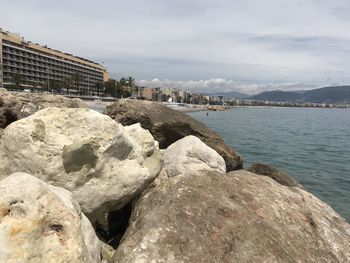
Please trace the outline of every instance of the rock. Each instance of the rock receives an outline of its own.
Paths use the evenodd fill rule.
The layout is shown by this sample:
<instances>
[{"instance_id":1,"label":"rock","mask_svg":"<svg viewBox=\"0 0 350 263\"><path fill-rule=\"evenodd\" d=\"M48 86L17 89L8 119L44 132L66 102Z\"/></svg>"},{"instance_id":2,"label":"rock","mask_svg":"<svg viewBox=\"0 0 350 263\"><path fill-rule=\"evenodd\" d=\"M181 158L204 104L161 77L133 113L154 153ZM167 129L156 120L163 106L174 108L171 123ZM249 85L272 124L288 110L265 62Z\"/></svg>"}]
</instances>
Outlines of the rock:
<instances>
[{"instance_id":1,"label":"rock","mask_svg":"<svg viewBox=\"0 0 350 263\"><path fill-rule=\"evenodd\" d=\"M245 170L231 172L226 175L215 172L205 172L205 174L181 175L163 180L157 180L150 188L145 191L137 202L129 222L129 226L114 257L114 262L122 263L133 262L274 262L350 262L350 225L327 205L309 193L299 188L284 187L268 177L255 175Z\"/></svg>"},{"instance_id":2,"label":"rock","mask_svg":"<svg viewBox=\"0 0 350 263\"><path fill-rule=\"evenodd\" d=\"M130 125L136 123L140 123L143 128L149 130L153 136L159 143L160 148L164 149L176 141L189 135L193 135L197 137L210 147L219 153L224 159L226 163L226 167L227 171L241 169L243 165L243 161L240 155L227 145L225 143L222 138L213 131L201 123L184 113L172 109L160 103L137 100L127 100L120 100L111 105L107 106L105 113L123 125Z\"/></svg>"},{"instance_id":3,"label":"rock","mask_svg":"<svg viewBox=\"0 0 350 263\"><path fill-rule=\"evenodd\" d=\"M46 108L26 118L14 122L5 129L0 148L0 179L14 172L25 172L33 175L48 183L71 191L88 218L93 222L107 212L119 209L139 195L158 174L161 167L161 155L157 145L150 133L136 124L125 128L107 116L86 108Z\"/></svg>"},{"instance_id":4,"label":"rock","mask_svg":"<svg viewBox=\"0 0 350 263\"><path fill-rule=\"evenodd\" d=\"M121 209L118 209L120 210L110 212L107 217L108 223L108 227L109 235L108 244L115 248L118 246L128 226L129 219L132 211L132 203L130 203Z\"/></svg>"},{"instance_id":5,"label":"rock","mask_svg":"<svg viewBox=\"0 0 350 263\"><path fill-rule=\"evenodd\" d=\"M10 92L4 89L0 89L0 128L4 128L13 122L17 120L28 116L42 109L50 107L71 108L87 108L87 106L82 100L78 99L71 99L60 95L44 94L31 93L17 92Z\"/></svg>"},{"instance_id":6,"label":"rock","mask_svg":"<svg viewBox=\"0 0 350 263\"><path fill-rule=\"evenodd\" d=\"M11 93L6 91L7 90L2 89L1 91L0 89L0 128L4 128L10 124L18 119L18 115L20 111L21 107L21 104L19 100Z\"/></svg>"},{"instance_id":7,"label":"rock","mask_svg":"<svg viewBox=\"0 0 350 263\"><path fill-rule=\"evenodd\" d=\"M0 141L2 137L4 132L4 129L0 128Z\"/></svg>"},{"instance_id":8,"label":"rock","mask_svg":"<svg viewBox=\"0 0 350 263\"><path fill-rule=\"evenodd\" d=\"M215 151L202 142L201 140L194 136L190 135L181 139L177 141L171 145L164 151L163 158L163 169L167 176L170 177L176 176L180 174L194 173L195 172L201 173L204 171L215 171L223 173L226 173L226 167L224 159Z\"/></svg>"},{"instance_id":9,"label":"rock","mask_svg":"<svg viewBox=\"0 0 350 263\"><path fill-rule=\"evenodd\" d=\"M81 211L79 205L73 198L71 193L64 189L49 185L32 176L22 173L15 173L0 181L0 262L75 262L88 263L100 262L100 244L98 239L91 224Z\"/></svg>"},{"instance_id":10,"label":"rock","mask_svg":"<svg viewBox=\"0 0 350 263\"><path fill-rule=\"evenodd\" d=\"M291 187L298 187L303 188L294 178L290 176L286 173L268 164L256 163L251 166L248 170L249 171L256 174L270 177L271 178L282 185L288 186Z\"/></svg>"},{"instance_id":11,"label":"rock","mask_svg":"<svg viewBox=\"0 0 350 263\"><path fill-rule=\"evenodd\" d=\"M131 214L132 208L132 201L122 208L118 210L110 212L103 217L98 219L95 224L95 231L100 240L114 248L115 248L119 245L120 241L128 226L128 222Z\"/></svg>"},{"instance_id":12,"label":"rock","mask_svg":"<svg viewBox=\"0 0 350 263\"><path fill-rule=\"evenodd\" d=\"M113 263L113 257L115 253L115 249L109 245L101 241L101 252L102 262L100 263Z\"/></svg>"}]
</instances>

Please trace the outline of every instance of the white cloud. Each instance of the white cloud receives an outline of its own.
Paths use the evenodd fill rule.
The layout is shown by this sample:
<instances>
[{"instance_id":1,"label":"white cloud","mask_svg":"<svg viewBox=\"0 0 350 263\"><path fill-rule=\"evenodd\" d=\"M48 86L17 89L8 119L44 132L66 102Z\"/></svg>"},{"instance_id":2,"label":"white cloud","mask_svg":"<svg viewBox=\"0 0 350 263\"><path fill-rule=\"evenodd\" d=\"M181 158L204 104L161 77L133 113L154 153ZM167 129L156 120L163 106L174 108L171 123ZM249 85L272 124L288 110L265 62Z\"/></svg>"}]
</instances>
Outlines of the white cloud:
<instances>
[{"instance_id":1,"label":"white cloud","mask_svg":"<svg viewBox=\"0 0 350 263\"><path fill-rule=\"evenodd\" d=\"M260 84L252 83L248 84L238 83L234 81L221 78L211 78L213 79L194 81L195 80L182 81L170 80L166 79L162 80L156 78L151 80L140 80L136 83L141 86L162 87L169 87L182 90L198 92L205 93L218 93L234 91L243 93L248 94L254 94L269 90L282 90L287 91L303 89L310 89L315 88L318 86L295 82L283 83L270 83Z\"/></svg>"},{"instance_id":2,"label":"white cloud","mask_svg":"<svg viewBox=\"0 0 350 263\"><path fill-rule=\"evenodd\" d=\"M0 26L7 30L21 33L26 39L100 62L103 61L115 78L130 74L137 79L167 79L182 80L184 85L193 85L208 85L215 88L256 90L267 89L275 85L285 87L284 83L307 83L307 85L326 85L334 83L348 84L350 80L350 15L350 2L346 0L242 0L238 1L224 0L128 0L83 0L71 1L67 0L55 1L33 0L29 1L11 0L0 0L0 4L6 11L2 12L0 18ZM226 80L215 84L210 80L219 75ZM283 83L269 85L265 83Z\"/></svg>"}]
</instances>

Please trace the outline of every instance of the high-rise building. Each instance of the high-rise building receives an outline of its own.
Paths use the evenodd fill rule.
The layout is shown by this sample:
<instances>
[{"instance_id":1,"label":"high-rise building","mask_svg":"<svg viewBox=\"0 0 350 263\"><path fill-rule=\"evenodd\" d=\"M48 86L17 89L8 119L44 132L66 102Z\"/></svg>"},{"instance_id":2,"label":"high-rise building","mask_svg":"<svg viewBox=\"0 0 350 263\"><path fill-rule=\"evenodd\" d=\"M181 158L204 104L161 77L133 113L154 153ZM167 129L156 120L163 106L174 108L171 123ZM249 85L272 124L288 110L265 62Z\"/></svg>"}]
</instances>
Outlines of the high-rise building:
<instances>
[{"instance_id":1,"label":"high-rise building","mask_svg":"<svg viewBox=\"0 0 350 263\"><path fill-rule=\"evenodd\" d=\"M91 95L95 94L100 86L95 84L109 80L109 75L105 67L95 62L43 46L24 40L20 35L4 31L0 28L0 87L8 86L20 81L21 87L34 87L49 90L58 85L62 87L69 84L69 92L74 93L87 94ZM62 91L67 91L66 86Z\"/></svg>"}]
</instances>

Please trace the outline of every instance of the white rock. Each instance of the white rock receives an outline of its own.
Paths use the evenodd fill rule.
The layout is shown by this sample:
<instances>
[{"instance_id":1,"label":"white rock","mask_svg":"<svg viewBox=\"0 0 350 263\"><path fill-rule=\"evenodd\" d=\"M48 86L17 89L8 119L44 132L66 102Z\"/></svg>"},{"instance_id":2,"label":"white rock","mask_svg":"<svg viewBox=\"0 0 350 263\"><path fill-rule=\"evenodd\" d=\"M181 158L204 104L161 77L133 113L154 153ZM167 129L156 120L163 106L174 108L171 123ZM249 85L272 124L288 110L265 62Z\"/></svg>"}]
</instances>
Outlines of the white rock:
<instances>
[{"instance_id":1,"label":"white rock","mask_svg":"<svg viewBox=\"0 0 350 263\"><path fill-rule=\"evenodd\" d=\"M42 181L34 177L24 173L15 173L0 181L0 262L24 262L39 263L43 262L47 263L54 262L101 262L100 256L101 250L99 241L89 220L83 214L78 204L73 198L72 194L67 190L49 185Z\"/></svg>"},{"instance_id":2,"label":"white rock","mask_svg":"<svg viewBox=\"0 0 350 263\"><path fill-rule=\"evenodd\" d=\"M50 184L64 188L72 192L84 212L92 222L109 210L115 210L124 205L146 188L149 183L158 175L161 165L161 157L157 144L149 134L140 127L136 126L125 128L107 116L89 109L47 108L19 121L14 122L5 129L0 148L0 179L14 172L25 172L33 175Z\"/></svg>"},{"instance_id":3,"label":"white rock","mask_svg":"<svg viewBox=\"0 0 350 263\"><path fill-rule=\"evenodd\" d=\"M163 170L168 177L172 177L181 174L193 173L205 171L215 171L223 173L226 173L226 167L224 159L214 150L206 145L201 140L196 137L191 135L177 141L171 145L164 151L163 158Z\"/></svg>"}]
</instances>

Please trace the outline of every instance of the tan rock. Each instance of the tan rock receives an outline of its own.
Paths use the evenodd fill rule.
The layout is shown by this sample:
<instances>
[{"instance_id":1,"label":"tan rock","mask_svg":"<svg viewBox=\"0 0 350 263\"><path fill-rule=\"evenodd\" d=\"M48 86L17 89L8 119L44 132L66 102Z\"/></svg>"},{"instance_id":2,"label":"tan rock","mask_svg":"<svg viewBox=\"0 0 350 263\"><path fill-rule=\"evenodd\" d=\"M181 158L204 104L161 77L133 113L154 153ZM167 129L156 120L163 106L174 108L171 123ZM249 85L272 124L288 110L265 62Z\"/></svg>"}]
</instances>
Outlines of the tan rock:
<instances>
[{"instance_id":1,"label":"tan rock","mask_svg":"<svg viewBox=\"0 0 350 263\"><path fill-rule=\"evenodd\" d=\"M350 225L326 204L302 189L283 186L268 177L253 174L246 171L240 170L226 174L219 174L215 172L206 172L206 174L181 175L163 180L158 180L146 191L142 195L138 201L130 219L130 224L114 257L114 262L122 263L135 262L206 262L210 263L223 262L350 262Z\"/></svg>"},{"instance_id":2,"label":"tan rock","mask_svg":"<svg viewBox=\"0 0 350 263\"><path fill-rule=\"evenodd\" d=\"M87 216L92 222L109 211L118 209L142 192L158 174L161 167L161 156L157 144L149 133L140 127L134 127L124 128L109 117L89 109L47 108L19 121L14 122L5 129L2 142L0 146L0 179L14 172L24 172L29 173L50 184L64 188L71 191Z\"/></svg>"},{"instance_id":3,"label":"tan rock","mask_svg":"<svg viewBox=\"0 0 350 263\"><path fill-rule=\"evenodd\" d=\"M39 110L50 107L71 108L87 108L87 106L82 100L78 99L71 99L60 95L46 94L31 93L17 92L10 92L5 89L0 89L0 128L4 128L13 122L17 120L28 116L34 113Z\"/></svg>"},{"instance_id":4,"label":"tan rock","mask_svg":"<svg viewBox=\"0 0 350 263\"><path fill-rule=\"evenodd\" d=\"M114 248L107 244L101 241L101 251L102 263L113 263L113 257L115 253L116 252Z\"/></svg>"},{"instance_id":5,"label":"tan rock","mask_svg":"<svg viewBox=\"0 0 350 263\"><path fill-rule=\"evenodd\" d=\"M179 111L174 110L160 103L146 101L122 99L111 105L107 106L105 113L123 125L129 125L137 123L140 123L143 128L148 130L159 143L159 148L164 149L176 141L189 135L193 135L197 137L202 141L221 155L225 161L227 171L241 169L243 165L243 161L240 155L233 149L226 144L220 136L203 124L194 119L188 115Z\"/></svg>"},{"instance_id":6,"label":"tan rock","mask_svg":"<svg viewBox=\"0 0 350 263\"><path fill-rule=\"evenodd\" d=\"M272 166L272 165L260 163L255 163L247 170L249 171L256 174L270 177L271 178L277 182L283 185L291 187L298 187L303 188L295 179L283 171L280 170Z\"/></svg>"},{"instance_id":7,"label":"tan rock","mask_svg":"<svg viewBox=\"0 0 350 263\"><path fill-rule=\"evenodd\" d=\"M25 262L36 263L73 262L90 263L101 262L100 256L101 250L99 241L90 222L81 211L79 205L73 198L71 193L64 189L49 185L32 176L22 173L15 173L0 181L0 262Z\"/></svg>"}]
</instances>

